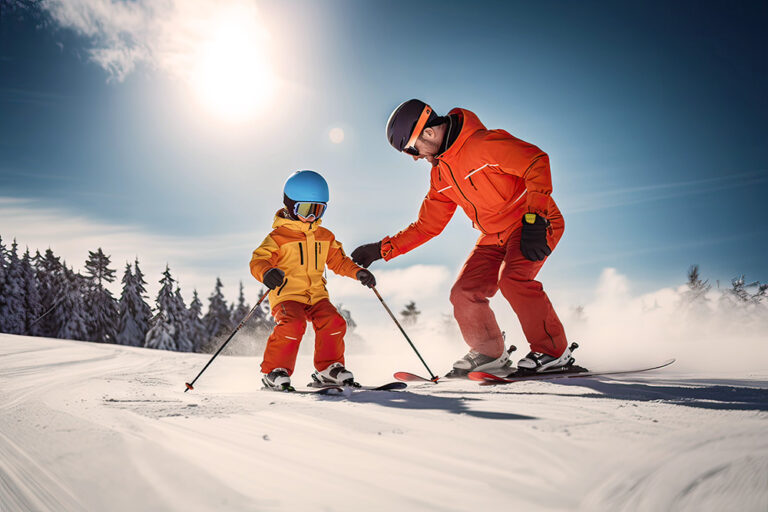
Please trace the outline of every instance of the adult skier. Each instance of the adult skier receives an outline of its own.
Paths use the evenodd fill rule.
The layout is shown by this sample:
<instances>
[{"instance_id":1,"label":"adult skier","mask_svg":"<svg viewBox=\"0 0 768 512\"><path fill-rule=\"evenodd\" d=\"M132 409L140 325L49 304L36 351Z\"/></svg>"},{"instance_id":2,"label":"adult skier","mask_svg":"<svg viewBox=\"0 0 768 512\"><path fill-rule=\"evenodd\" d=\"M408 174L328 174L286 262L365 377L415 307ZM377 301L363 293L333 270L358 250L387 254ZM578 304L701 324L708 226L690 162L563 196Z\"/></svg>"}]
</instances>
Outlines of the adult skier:
<instances>
[{"instance_id":1,"label":"adult skier","mask_svg":"<svg viewBox=\"0 0 768 512\"><path fill-rule=\"evenodd\" d=\"M504 130L488 130L472 111L456 107L445 116L439 116L423 101L413 99L403 103L394 110L387 123L386 132L390 144L397 150L411 156L416 161L424 158L432 165L430 188L421 206L417 220L395 235L356 248L351 255L354 262L366 268L373 262L382 258L387 261L412 250L441 233L460 205L481 235L460 272L450 294L455 317L470 351L453 365L452 376L460 376L472 371L501 371L511 366L501 331L489 306L489 298L500 290L517 315L531 349L530 353L518 362L518 368L535 372L555 369L572 363L573 359L563 327L540 283L534 279L563 234L565 221L551 196L552 186L548 155L537 147L514 137Z\"/></svg>"}]
</instances>

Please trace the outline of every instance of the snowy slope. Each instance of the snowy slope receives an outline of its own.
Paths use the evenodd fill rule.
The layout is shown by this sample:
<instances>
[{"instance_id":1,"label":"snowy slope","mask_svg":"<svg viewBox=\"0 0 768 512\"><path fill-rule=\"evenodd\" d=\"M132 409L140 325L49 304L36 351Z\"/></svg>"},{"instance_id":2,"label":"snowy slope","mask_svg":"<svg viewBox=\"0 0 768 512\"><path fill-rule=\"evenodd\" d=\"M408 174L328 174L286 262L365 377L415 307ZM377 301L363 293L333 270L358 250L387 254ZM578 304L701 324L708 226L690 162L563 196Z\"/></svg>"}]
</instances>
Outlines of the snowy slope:
<instances>
[{"instance_id":1,"label":"snowy slope","mask_svg":"<svg viewBox=\"0 0 768 512\"><path fill-rule=\"evenodd\" d=\"M768 511L768 374L733 380L665 371L620 381L589 379L483 388L468 381L413 387L402 393L357 392L347 398L269 393L258 390L258 358L221 357L199 381L194 392L184 393L184 382L194 376L209 357L89 343L0 335L0 510L68 511L73 510L177 510L318 511L519 509L532 510L717 510ZM419 370L417 366L371 355L356 355L350 365L364 383L382 383L397 369ZM296 383L303 384L309 358L301 354Z\"/></svg>"}]
</instances>

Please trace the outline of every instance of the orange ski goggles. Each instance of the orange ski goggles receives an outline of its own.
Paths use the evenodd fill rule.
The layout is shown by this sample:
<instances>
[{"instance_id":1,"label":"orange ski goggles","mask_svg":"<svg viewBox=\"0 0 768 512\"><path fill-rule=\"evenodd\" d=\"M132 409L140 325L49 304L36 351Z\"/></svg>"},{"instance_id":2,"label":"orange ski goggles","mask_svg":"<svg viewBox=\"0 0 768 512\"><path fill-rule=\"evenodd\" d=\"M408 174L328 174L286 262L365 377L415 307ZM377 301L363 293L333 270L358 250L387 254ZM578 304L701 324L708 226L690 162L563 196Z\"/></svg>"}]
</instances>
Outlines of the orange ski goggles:
<instances>
[{"instance_id":1,"label":"orange ski goggles","mask_svg":"<svg viewBox=\"0 0 768 512\"><path fill-rule=\"evenodd\" d=\"M432 108L428 105L425 106L415 125L411 136L402 151L413 156L418 156L419 152L415 147L415 142L421 134L432 113Z\"/></svg>"}]
</instances>

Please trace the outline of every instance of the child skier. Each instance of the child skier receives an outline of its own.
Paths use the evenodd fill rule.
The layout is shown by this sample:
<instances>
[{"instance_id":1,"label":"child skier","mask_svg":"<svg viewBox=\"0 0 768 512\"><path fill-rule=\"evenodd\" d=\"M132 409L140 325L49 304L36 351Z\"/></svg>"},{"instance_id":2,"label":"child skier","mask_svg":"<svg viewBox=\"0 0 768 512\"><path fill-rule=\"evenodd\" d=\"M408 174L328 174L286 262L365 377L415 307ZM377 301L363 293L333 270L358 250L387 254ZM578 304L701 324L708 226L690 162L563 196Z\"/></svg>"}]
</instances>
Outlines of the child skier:
<instances>
[{"instance_id":1,"label":"child skier","mask_svg":"<svg viewBox=\"0 0 768 512\"><path fill-rule=\"evenodd\" d=\"M270 289L269 300L276 325L268 339L261 368L263 375L262 381L268 388L291 391L290 377L293 372L300 342L306 329L307 321L311 321L315 330L314 379L327 384L353 385L354 375L344 367L344 337L346 330L346 322L329 300L323 275L326 265L337 274L358 279L364 286L373 287L376 283L373 274L355 264L344 252L341 245L330 231L320 226L329 198L328 186L322 175L310 170L294 172L284 184L284 207L274 217L273 230L253 253L250 265L251 274Z\"/></svg>"}]
</instances>

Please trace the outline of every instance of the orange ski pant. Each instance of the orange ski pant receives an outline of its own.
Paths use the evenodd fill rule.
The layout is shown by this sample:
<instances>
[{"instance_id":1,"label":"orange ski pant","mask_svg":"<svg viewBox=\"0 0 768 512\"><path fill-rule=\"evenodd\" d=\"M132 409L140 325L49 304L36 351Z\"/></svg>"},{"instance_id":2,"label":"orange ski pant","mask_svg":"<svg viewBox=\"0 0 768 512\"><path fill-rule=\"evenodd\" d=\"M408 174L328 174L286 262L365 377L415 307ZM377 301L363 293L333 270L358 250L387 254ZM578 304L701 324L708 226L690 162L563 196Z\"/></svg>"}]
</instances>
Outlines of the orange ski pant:
<instances>
[{"instance_id":1,"label":"orange ski pant","mask_svg":"<svg viewBox=\"0 0 768 512\"><path fill-rule=\"evenodd\" d=\"M533 280L545 261L530 261L523 256L520 249L521 229L517 229L504 246L479 245L475 247L464 265L451 291L450 299L454 308L454 314L466 343L474 350L488 356L499 357L504 349L504 341L494 314L489 305L489 300L499 289L516 314L532 351L548 354L556 357L562 355L568 344L563 327L540 282ZM548 237L548 245L553 250L562 235L562 227L558 226Z\"/></svg>"},{"instance_id":2,"label":"orange ski pant","mask_svg":"<svg viewBox=\"0 0 768 512\"><path fill-rule=\"evenodd\" d=\"M285 368L290 375L293 373L300 343L305 332L308 320L312 322L315 333L314 367L318 370L323 370L333 363L338 362L344 364L344 336L346 332L346 322L328 299L324 299L313 305L288 300L279 303L272 311L276 326L268 339L261 368L263 373L268 373L277 368Z\"/></svg>"}]
</instances>

